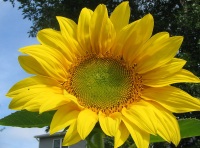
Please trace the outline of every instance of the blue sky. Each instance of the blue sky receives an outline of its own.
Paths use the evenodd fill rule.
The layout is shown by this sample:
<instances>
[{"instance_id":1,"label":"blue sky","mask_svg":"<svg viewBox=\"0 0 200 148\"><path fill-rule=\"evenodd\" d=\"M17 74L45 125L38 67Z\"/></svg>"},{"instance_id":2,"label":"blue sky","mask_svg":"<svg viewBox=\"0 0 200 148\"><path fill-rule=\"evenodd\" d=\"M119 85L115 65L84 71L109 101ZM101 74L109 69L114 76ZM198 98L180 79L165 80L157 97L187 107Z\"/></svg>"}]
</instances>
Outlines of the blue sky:
<instances>
[{"instance_id":1,"label":"blue sky","mask_svg":"<svg viewBox=\"0 0 200 148\"><path fill-rule=\"evenodd\" d=\"M25 46L38 43L35 38L29 38L27 33L31 25L31 22L23 19L22 12L16 7L12 7L11 3L7 2L3 2L3 0L0 0L0 119L8 115L14 111L8 109L8 107L10 100L9 98L5 97L5 95L11 86L20 80L29 76L22 69L18 63L18 55L20 55L18 49ZM38 148L38 141L32 136L43 134L45 133L44 128L40 129L41 128L25 128L9 127L5 127L7 128L0 133L0 148ZM0 126L0 129L4 127Z\"/></svg>"}]
</instances>

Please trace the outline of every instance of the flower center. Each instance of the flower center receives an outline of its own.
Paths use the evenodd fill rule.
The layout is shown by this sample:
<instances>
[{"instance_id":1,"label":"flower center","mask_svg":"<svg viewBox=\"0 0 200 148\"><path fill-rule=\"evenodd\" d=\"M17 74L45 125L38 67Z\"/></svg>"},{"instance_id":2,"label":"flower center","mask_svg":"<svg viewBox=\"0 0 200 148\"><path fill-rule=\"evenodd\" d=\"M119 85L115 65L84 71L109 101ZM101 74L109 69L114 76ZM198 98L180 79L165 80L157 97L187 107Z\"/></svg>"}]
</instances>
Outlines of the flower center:
<instances>
[{"instance_id":1,"label":"flower center","mask_svg":"<svg viewBox=\"0 0 200 148\"><path fill-rule=\"evenodd\" d=\"M91 109L96 112L103 111L101 112L110 113L119 111L130 103L136 100L137 96L134 92L136 88L134 83L135 77L134 68L127 68L122 60L117 60L110 58L89 58L82 60L72 68L70 84L68 86L70 87L71 93L77 97L79 103L83 106Z\"/></svg>"}]
</instances>

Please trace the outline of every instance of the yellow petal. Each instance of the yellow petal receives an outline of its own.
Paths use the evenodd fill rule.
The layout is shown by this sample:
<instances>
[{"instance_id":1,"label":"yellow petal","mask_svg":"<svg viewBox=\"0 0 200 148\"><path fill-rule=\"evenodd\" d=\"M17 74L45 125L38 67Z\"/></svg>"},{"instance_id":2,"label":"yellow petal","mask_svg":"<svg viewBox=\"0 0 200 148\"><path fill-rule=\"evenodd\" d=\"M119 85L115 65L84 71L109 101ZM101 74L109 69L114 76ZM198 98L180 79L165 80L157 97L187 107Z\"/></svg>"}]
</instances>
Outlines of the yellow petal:
<instances>
[{"instance_id":1,"label":"yellow petal","mask_svg":"<svg viewBox=\"0 0 200 148\"><path fill-rule=\"evenodd\" d=\"M65 90L63 92L64 96L66 96L69 100L70 98L70 102L71 101L77 105L81 110L85 108L86 107L81 106L77 98L69 93ZM69 98L69 96L70 96L70 97Z\"/></svg>"},{"instance_id":2,"label":"yellow petal","mask_svg":"<svg viewBox=\"0 0 200 148\"><path fill-rule=\"evenodd\" d=\"M20 90L20 92L13 95L12 96L13 99L12 100L9 105L10 110L11 109L18 110L23 110L25 109L29 111L36 111L38 112L42 102L41 98L40 98L44 93L41 94L41 92L52 91L47 88L41 88L37 89L33 91ZM26 104L31 101L33 101L34 100L40 100L38 101L34 101L36 102L32 103L25 107L25 103ZM48 94L47 92L46 94Z\"/></svg>"},{"instance_id":3,"label":"yellow petal","mask_svg":"<svg viewBox=\"0 0 200 148\"><path fill-rule=\"evenodd\" d=\"M59 23L62 36L64 37L66 46L75 54L78 55L84 54L84 52L81 48L77 40L77 25L73 20L63 17L58 16L56 17Z\"/></svg>"},{"instance_id":4,"label":"yellow petal","mask_svg":"<svg viewBox=\"0 0 200 148\"><path fill-rule=\"evenodd\" d=\"M151 47L157 46L159 43L159 45L165 43L169 38L169 33L167 32L160 32L154 35L145 42L138 48L132 51L138 51L136 52L132 52L132 54L130 56L130 63L134 64L135 63L136 63L149 54L149 52L153 53L158 52L156 51L160 49L159 48L157 49L158 48L153 48L153 51ZM133 56L136 58L131 58L131 56Z\"/></svg>"},{"instance_id":5,"label":"yellow petal","mask_svg":"<svg viewBox=\"0 0 200 148\"><path fill-rule=\"evenodd\" d=\"M129 23L130 14L130 10L129 3L128 1L124 2L123 2L117 6L111 14L110 19L113 24L115 28L116 32L120 32L118 31L120 30Z\"/></svg>"},{"instance_id":6,"label":"yellow petal","mask_svg":"<svg viewBox=\"0 0 200 148\"><path fill-rule=\"evenodd\" d=\"M22 110L26 110L30 112L39 112L39 110L40 104L35 103L33 104L32 104L25 108L20 109Z\"/></svg>"},{"instance_id":7,"label":"yellow petal","mask_svg":"<svg viewBox=\"0 0 200 148\"><path fill-rule=\"evenodd\" d=\"M92 130L97 122L98 120L98 115L94 112L89 109L87 109L82 111L81 111L79 115L78 114L77 125L77 130L81 138L81 139L85 139Z\"/></svg>"},{"instance_id":8,"label":"yellow petal","mask_svg":"<svg viewBox=\"0 0 200 148\"><path fill-rule=\"evenodd\" d=\"M72 20L64 17L58 16L56 17L59 23L60 27L61 34L62 34L64 38L71 37L75 38L76 39L77 28L77 24Z\"/></svg>"},{"instance_id":9,"label":"yellow petal","mask_svg":"<svg viewBox=\"0 0 200 148\"><path fill-rule=\"evenodd\" d=\"M151 106L149 106L149 104L143 101L140 101L135 103L126 109L127 108L123 108L122 111L123 116L127 118L130 122L138 126L139 128L148 133L153 134L155 135L156 133L156 121L155 123L156 118L155 114L152 110Z\"/></svg>"},{"instance_id":10,"label":"yellow petal","mask_svg":"<svg viewBox=\"0 0 200 148\"><path fill-rule=\"evenodd\" d=\"M101 4L99 5L98 5L93 14L91 18L89 30L90 32L90 38L93 51L95 53L99 55L103 54L110 50L110 49L113 44L113 40L114 42L116 32L115 31L114 27L112 23L108 17L108 14L106 6Z\"/></svg>"},{"instance_id":11,"label":"yellow petal","mask_svg":"<svg viewBox=\"0 0 200 148\"><path fill-rule=\"evenodd\" d=\"M191 72L184 69L182 69L177 72L173 74L168 76L169 77L155 79L157 78L153 79L144 79L144 82L143 83L148 86L157 87L161 87L169 85L175 83L180 83L184 82L189 83L200 83L200 79L193 74Z\"/></svg>"},{"instance_id":12,"label":"yellow petal","mask_svg":"<svg viewBox=\"0 0 200 148\"><path fill-rule=\"evenodd\" d=\"M22 55L23 56L19 56L18 59L19 62L22 68L28 73L38 75L48 76L48 74L43 68L40 64L40 63L37 62L34 58L30 56L26 56Z\"/></svg>"},{"instance_id":13,"label":"yellow petal","mask_svg":"<svg viewBox=\"0 0 200 148\"><path fill-rule=\"evenodd\" d=\"M75 105L72 103L70 103L65 105L61 107L59 107L59 108L54 115L50 126L50 134L54 134L54 133L63 129L64 129L70 125L75 122L78 116L79 112Z\"/></svg>"},{"instance_id":14,"label":"yellow petal","mask_svg":"<svg viewBox=\"0 0 200 148\"><path fill-rule=\"evenodd\" d=\"M64 56L58 51L52 48L42 45L31 45L33 46L28 46L20 49L21 52L27 54L28 54L31 56L40 63L40 64L46 72L50 76L53 78L57 79L59 81L64 81L66 78L68 74L67 75L66 69L70 68L69 67L69 64Z\"/></svg>"},{"instance_id":15,"label":"yellow petal","mask_svg":"<svg viewBox=\"0 0 200 148\"><path fill-rule=\"evenodd\" d=\"M13 96L13 98L9 105L10 110L11 109L20 110L24 109L24 107L23 109L24 105L32 99L34 99L38 96L37 95L36 93L32 91L33 92L26 93L28 92L23 92L16 94L18 95ZM39 104L34 104L36 108L36 105L37 105L38 108L37 109L38 111L40 106L39 105Z\"/></svg>"},{"instance_id":16,"label":"yellow petal","mask_svg":"<svg viewBox=\"0 0 200 148\"><path fill-rule=\"evenodd\" d=\"M74 144L82 140L81 139L81 138L79 134L78 135L77 126L77 121L74 121L70 126L68 129L63 141L63 146L69 146Z\"/></svg>"},{"instance_id":17,"label":"yellow petal","mask_svg":"<svg viewBox=\"0 0 200 148\"><path fill-rule=\"evenodd\" d=\"M171 112L180 113L195 111L196 111L200 110L200 100L193 97L187 93L178 88L171 86L164 86L166 87L154 88L148 88L143 90L142 94L142 98L149 100L152 100L157 102L167 109L171 111Z\"/></svg>"},{"instance_id":18,"label":"yellow petal","mask_svg":"<svg viewBox=\"0 0 200 148\"><path fill-rule=\"evenodd\" d=\"M19 93L18 95L15 95L9 105L9 107L10 109L21 110L25 109L30 111L35 110L39 111L39 109L42 103L44 103L46 98L43 97L49 96L48 95L49 93L46 91L50 91L52 90L44 89L35 89L35 90L28 92L27 91ZM52 95L51 91L50 93Z\"/></svg>"},{"instance_id":19,"label":"yellow petal","mask_svg":"<svg viewBox=\"0 0 200 148\"><path fill-rule=\"evenodd\" d=\"M121 120L121 113L116 112L108 116L101 112L99 114L99 122L102 129L105 134L111 136L115 136L118 130Z\"/></svg>"},{"instance_id":20,"label":"yellow petal","mask_svg":"<svg viewBox=\"0 0 200 148\"><path fill-rule=\"evenodd\" d=\"M114 57L115 56L121 56L125 50L127 53L130 49L126 51L126 48L133 46L134 47L140 46L140 42L135 42L136 38L131 37L136 35L136 31L138 31L134 28L136 28L136 24L139 23L139 20L134 22L130 24L129 24L126 26L119 32L118 33L116 37L116 41L115 39L112 49L111 47L111 51ZM131 43L130 41L131 39Z\"/></svg>"},{"instance_id":21,"label":"yellow petal","mask_svg":"<svg viewBox=\"0 0 200 148\"><path fill-rule=\"evenodd\" d=\"M39 113L46 112L44 111L56 110L58 107L68 103L69 101L70 103L70 99L69 99L62 94L56 94L52 92L40 92L39 94L37 93L36 92L34 98L30 98L30 100L24 104L23 109L29 110L33 109L31 108L34 104L38 104L39 106Z\"/></svg>"},{"instance_id":22,"label":"yellow petal","mask_svg":"<svg viewBox=\"0 0 200 148\"><path fill-rule=\"evenodd\" d=\"M175 73L181 70L184 65L185 65L186 61L181 59L173 58L171 61L166 64L162 66L152 70L148 72L143 74L142 76L143 84L146 84L146 80L148 85L148 80L152 81L156 81L158 79L163 79L170 76Z\"/></svg>"},{"instance_id":23,"label":"yellow petal","mask_svg":"<svg viewBox=\"0 0 200 148\"><path fill-rule=\"evenodd\" d=\"M119 126L118 130L114 138L115 138L114 141L114 148L120 147L127 139L129 135L129 131L128 130L122 121Z\"/></svg>"},{"instance_id":24,"label":"yellow petal","mask_svg":"<svg viewBox=\"0 0 200 148\"><path fill-rule=\"evenodd\" d=\"M93 11L89 9L85 8L84 7L81 11L80 15L79 16L78 24L77 29L77 38L80 44L84 51L89 51L91 52L92 50L89 31L89 28L91 17L93 13Z\"/></svg>"},{"instance_id":25,"label":"yellow petal","mask_svg":"<svg viewBox=\"0 0 200 148\"><path fill-rule=\"evenodd\" d=\"M26 103L27 104L29 102L29 107L27 106L26 106L28 110L36 110L36 108L35 108L36 106L38 111L41 104L41 103L45 103L45 99L48 99L48 95L51 95L55 97L63 94L63 91L61 87L60 89L59 83L53 79L45 77L39 76L35 76L33 77L27 78L17 83L11 88L7 94L7 96L13 98L9 106L10 108L19 110L24 109ZM35 104L30 102L35 101ZM34 108L29 108L31 107L30 106L34 106ZM68 101L68 99L64 99L67 101Z\"/></svg>"},{"instance_id":26,"label":"yellow petal","mask_svg":"<svg viewBox=\"0 0 200 148\"><path fill-rule=\"evenodd\" d=\"M73 52L72 54L69 48L70 47L67 47L63 37L60 32L61 31L56 31L52 29L44 29L40 31L39 31L37 35L37 38L41 44L46 45L52 47L56 50L58 50L65 56L68 61L72 62L74 58L75 58Z\"/></svg>"},{"instance_id":27,"label":"yellow petal","mask_svg":"<svg viewBox=\"0 0 200 148\"><path fill-rule=\"evenodd\" d=\"M155 103L151 102L149 102L153 105L152 107L154 110L156 114L158 120L154 122L157 122L157 132L162 138L170 143L172 142L177 146L179 142L181 137L180 136L180 131L178 123L174 115L167 110L165 109L161 106Z\"/></svg>"},{"instance_id":28,"label":"yellow petal","mask_svg":"<svg viewBox=\"0 0 200 148\"><path fill-rule=\"evenodd\" d=\"M9 105L10 110L11 109L18 110L23 110L23 106L34 97L32 95L27 95L25 92L24 94L20 94L20 95L19 99L18 97L16 97L13 99L11 101ZM38 105L40 104L34 104L35 107L32 108L32 110L39 111L40 106ZM34 95L35 98L37 96Z\"/></svg>"},{"instance_id":29,"label":"yellow petal","mask_svg":"<svg viewBox=\"0 0 200 148\"><path fill-rule=\"evenodd\" d=\"M128 120L124 117L122 119L124 123L131 135L135 143L138 148L148 148L149 146L150 134L146 132L145 132L139 128L135 125L133 124Z\"/></svg>"},{"instance_id":30,"label":"yellow petal","mask_svg":"<svg viewBox=\"0 0 200 148\"><path fill-rule=\"evenodd\" d=\"M153 18L151 14L147 14L140 20L136 24L134 28L134 30L135 30L127 41L123 50L123 56L126 61L130 61L136 58L138 53L140 49L139 47L145 43L151 36L153 31L154 22Z\"/></svg>"},{"instance_id":31,"label":"yellow petal","mask_svg":"<svg viewBox=\"0 0 200 148\"><path fill-rule=\"evenodd\" d=\"M143 45L150 37L152 33L153 27L153 17L149 14L140 19L124 27L117 35L114 45L111 50L115 56L121 56L123 53L123 58L128 62L131 60L135 59L136 57L137 52L139 52L139 47Z\"/></svg>"},{"instance_id":32,"label":"yellow petal","mask_svg":"<svg viewBox=\"0 0 200 148\"><path fill-rule=\"evenodd\" d=\"M57 94L49 93L50 94L45 94L47 95L42 97L44 98L40 98L44 100L43 101L40 107L39 113L42 113L46 111L54 110L58 108L63 105L67 104L68 103L73 99L70 99L76 96L70 95L70 94L66 96L66 95L61 94Z\"/></svg>"},{"instance_id":33,"label":"yellow petal","mask_svg":"<svg viewBox=\"0 0 200 148\"><path fill-rule=\"evenodd\" d=\"M175 55L176 55L179 48L183 40L183 37L177 36L174 37L171 37L167 39L164 40L166 41L161 44L162 43L153 44L152 42L153 45L148 47L144 53L143 59L142 57L138 62L137 60L137 72L140 74L142 74L149 71L161 66L167 63L172 60ZM150 52L153 51L156 50L156 52Z\"/></svg>"},{"instance_id":34,"label":"yellow petal","mask_svg":"<svg viewBox=\"0 0 200 148\"><path fill-rule=\"evenodd\" d=\"M23 92L24 94L26 90L28 92L33 92L28 90L35 88L39 90L37 91L40 91L40 88L42 92L43 91L45 90L42 90L43 88L46 89L52 89L50 90L56 93L62 93L61 87L60 89L59 86L60 86L59 84L56 80L48 77L38 76L34 76L32 77L26 78L18 82L14 85L11 88L6 95L6 96L11 97L13 97Z\"/></svg>"}]
</instances>

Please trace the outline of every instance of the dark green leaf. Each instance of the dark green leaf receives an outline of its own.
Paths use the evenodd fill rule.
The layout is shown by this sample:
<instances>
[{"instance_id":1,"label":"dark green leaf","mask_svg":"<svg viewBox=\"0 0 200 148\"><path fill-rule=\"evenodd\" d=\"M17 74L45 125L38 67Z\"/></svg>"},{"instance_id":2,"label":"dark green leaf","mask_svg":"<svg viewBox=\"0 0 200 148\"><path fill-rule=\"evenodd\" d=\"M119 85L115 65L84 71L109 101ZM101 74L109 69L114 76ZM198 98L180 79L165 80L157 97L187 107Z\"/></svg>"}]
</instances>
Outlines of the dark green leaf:
<instances>
[{"instance_id":1,"label":"dark green leaf","mask_svg":"<svg viewBox=\"0 0 200 148\"><path fill-rule=\"evenodd\" d=\"M37 127L41 128L45 126L49 126L55 111L47 112L40 114L37 112L31 112L24 110L22 111L18 111L7 116L1 119L0 120L0 125L9 126L21 127L25 128L26 127L28 128L33 127Z\"/></svg>"}]
</instances>

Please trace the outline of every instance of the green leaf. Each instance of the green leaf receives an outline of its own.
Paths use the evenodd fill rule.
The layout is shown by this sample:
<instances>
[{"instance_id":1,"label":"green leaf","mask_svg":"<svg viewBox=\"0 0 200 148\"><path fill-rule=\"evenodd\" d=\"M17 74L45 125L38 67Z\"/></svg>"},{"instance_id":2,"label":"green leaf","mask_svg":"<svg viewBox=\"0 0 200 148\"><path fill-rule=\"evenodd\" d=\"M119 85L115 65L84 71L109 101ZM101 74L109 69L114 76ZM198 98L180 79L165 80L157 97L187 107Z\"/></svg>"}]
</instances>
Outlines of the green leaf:
<instances>
[{"instance_id":1,"label":"green leaf","mask_svg":"<svg viewBox=\"0 0 200 148\"><path fill-rule=\"evenodd\" d=\"M196 136L200 136L200 127L199 129L200 125L200 120L196 119L184 119L179 121L181 136L183 138L193 137Z\"/></svg>"},{"instance_id":2,"label":"green leaf","mask_svg":"<svg viewBox=\"0 0 200 148\"><path fill-rule=\"evenodd\" d=\"M181 138L187 138L196 136L200 136L200 120L196 119L182 119L178 121L179 123L180 128ZM159 142L163 142L164 140L159 136L155 136L151 135L150 142L152 143Z\"/></svg>"},{"instance_id":3,"label":"green leaf","mask_svg":"<svg viewBox=\"0 0 200 148\"><path fill-rule=\"evenodd\" d=\"M55 112L56 111L47 112L40 114L37 112L31 112L24 110L20 111L18 111L7 116L1 119L0 120L0 125L9 126L20 127L27 128L36 127L41 128L45 126L49 126L51 122L53 116Z\"/></svg>"}]
</instances>

